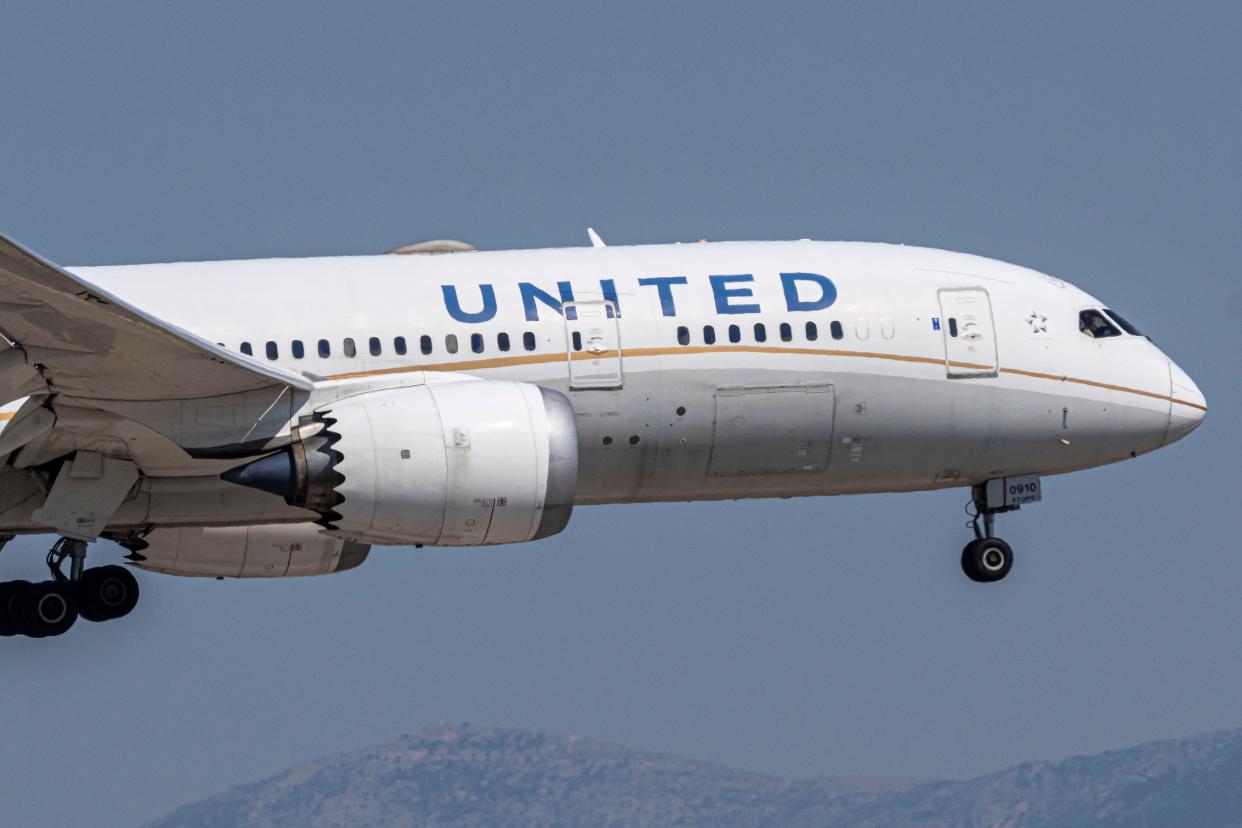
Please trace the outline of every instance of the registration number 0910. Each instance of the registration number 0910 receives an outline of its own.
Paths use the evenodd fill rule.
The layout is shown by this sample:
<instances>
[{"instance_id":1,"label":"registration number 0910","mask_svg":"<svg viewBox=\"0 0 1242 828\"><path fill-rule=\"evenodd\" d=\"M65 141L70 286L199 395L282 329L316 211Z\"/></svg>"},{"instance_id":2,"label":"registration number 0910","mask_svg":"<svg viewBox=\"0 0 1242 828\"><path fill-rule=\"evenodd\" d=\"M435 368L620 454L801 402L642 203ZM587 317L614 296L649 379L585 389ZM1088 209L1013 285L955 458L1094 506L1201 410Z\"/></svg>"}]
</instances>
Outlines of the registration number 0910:
<instances>
[{"instance_id":1,"label":"registration number 0910","mask_svg":"<svg viewBox=\"0 0 1242 828\"><path fill-rule=\"evenodd\" d=\"M1039 475L1032 474L995 479L987 481L986 495L989 507L998 508L1022 505L1037 502L1042 499L1041 483Z\"/></svg>"}]
</instances>

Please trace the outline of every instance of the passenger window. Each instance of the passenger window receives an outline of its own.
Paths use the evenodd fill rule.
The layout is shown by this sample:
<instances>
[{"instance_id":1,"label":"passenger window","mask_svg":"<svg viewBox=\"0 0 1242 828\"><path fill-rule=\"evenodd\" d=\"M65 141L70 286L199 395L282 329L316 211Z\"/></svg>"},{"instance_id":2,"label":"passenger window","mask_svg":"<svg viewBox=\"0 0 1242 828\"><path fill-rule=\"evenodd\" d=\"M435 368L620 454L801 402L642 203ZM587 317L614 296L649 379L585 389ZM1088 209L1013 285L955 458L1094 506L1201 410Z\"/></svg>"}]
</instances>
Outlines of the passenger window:
<instances>
[{"instance_id":1,"label":"passenger window","mask_svg":"<svg viewBox=\"0 0 1242 828\"><path fill-rule=\"evenodd\" d=\"M805 333L807 341L816 341L818 337L818 330L815 322L808 321L805 326Z\"/></svg>"},{"instance_id":2,"label":"passenger window","mask_svg":"<svg viewBox=\"0 0 1242 828\"><path fill-rule=\"evenodd\" d=\"M528 331L523 333L523 345L526 351L533 351L536 347L536 339L533 332Z\"/></svg>"},{"instance_id":3,"label":"passenger window","mask_svg":"<svg viewBox=\"0 0 1242 828\"><path fill-rule=\"evenodd\" d=\"M731 343L739 343L741 338L740 328L738 325L730 325L728 329L728 338Z\"/></svg>"},{"instance_id":4,"label":"passenger window","mask_svg":"<svg viewBox=\"0 0 1242 828\"><path fill-rule=\"evenodd\" d=\"M762 342L766 341L766 329L763 323L756 323L754 326L754 337L756 342Z\"/></svg>"},{"instance_id":5,"label":"passenger window","mask_svg":"<svg viewBox=\"0 0 1242 828\"><path fill-rule=\"evenodd\" d=\"M291 344L291 350L292 354L295 359L303 359L305 355L305 351L303 341L294 339Z\"/></svg>"},{"instance_id":6,"label":"passenger window","mask_svg":"<svg viewBox=\"0 0 1242 828\"><path fill-rule=\"evenodd\" d=\"M320 339L318 342L318 355L322 358L329 358L331 355L331 349L329 341L325 339Z\"/></svg>"},{"instance_id":7,"label":"passenger window","mask_svg":"<svg viewBox=\"0 0 1242 828\"><path fill-rule=\"evenodd\" d=\"M834 340L842 340L844 335L843 331L843 327L839 321L834 321L830 323L830 331L831 335Z\"/></svg>"},{"instance_id":8,"label":"passenger window","mask_svg":"<svg viewBox=\"0 0 1242 828\"><path fill-rule=\"evenodd\" d=\"M372 356L381 356L381 340L377 337L369 337L369 351Z\"/></svg>"},{"instance_id":9,"label":"passenger window","mask_svg":"<svg viewBox=\"0 0 1242 828\"><path fill-rule=\"evenodd\" d=\"M582 351L582 342L581 333L578 331L573 331L572 336L572 347L574 351Z\"/></svg>"},{"instance_id":10,"label":"passenger window","mask_svg":"<svg viewBox=\"0 0 1242 828\"><path fill-rule=\"evenodd\" d=\"M497 334L497 342L499 350L503 352L506 352L510 350L510 338L508 334L503 332Z\"/></svg>"},{"instance_id":11,"label":"passenger window","mask_svg":"<svg viewBox=\"0 0 1242 828\"><path fill-rule=\"evenodd\" d=\"M253 352L251 344L248 342L242 342L240 345L240 350L244 355L252 356Z\"/></svg>"},{"instance_id":12,"label":"passenger window","mask_svg":"<svg viewBox=\"0 0 1242 828\"><path fill-rule=\"evenodd\" d=\"M869 321L865 318L858 318L856 321L856 335L859 340L865 340L869 338Z\"/></svg>"},{"instance_id":13,"label":"passenger window","mask_svg":"<svg viewBox=\"0 0 1242 828\"><path fill-rule=\"evenodd\" d=\"M458 341L456 335L452 334L447 334L445 340L446 351L450 354L456 354L458 350Z\"/></svg>"},{"instance_id":14,"label":"passenger window","mask_svg":"<svg viewBox=\"0 0 1242 828\"><path fill-rule=\"evenodd\" d=\"M713 326L707 324L703 329L703 340L706 345L713 345L716 341L716 334Z\"/></svg>"},{"instance_id":15,"label":"passenger window","mask_svg":"<svg viewBox=\"0 0 1242 828\"><path fill-rule=\"evenodd\" d=\"M677 341L679 345L686 346L690 344L690 336L688 328L684 326L679 326L677 329Z\"/></svg>"},{"instance_id":16,"label":"passenger window","mask_svg":"<svg viewBox=\"0 0 1242 828\"><path fill-rule=\"evenodd\" d=\"M790 342L792 339L792 329L790 324L786 323L781 323L779 328L780 338L782 342Z\"/></svg>"},{"instance_id":17,"label":"passenger window","mask_svg":"<svg viewBox=\"0 0 1242 828\"><path fill-rule=\"evenodd\" d=\"M1116 327L1098 310L1091 309L1082 311L1079 315L1079 323L1080 331L1093 338L1104 338L1120 336L1122 332Z\"/></svg>"},{"instance_id":18,"label":"passenger window","mask_svg":"<svg viewBox=\"0 0 1242 828\"><path fill-rule=\"evenodd\" d=\"M275 341L268 341L265 346L266 355L269 360L276 360L279 356L278 347Z\"/></svg>"},{"instance_id":19,"label":"passenger window","mask_svg":"<svg viewBox=\"0 0 1242 828\"><path fill-rule=\"evenodd\" d=\"M344 356L351 358L356 357L356 346L353 338L345 338L343 341L343 350Z\"/></svg>"},{"instance_id":20,"label":"passenger window","mask_svg":"<svg viewBox=\"0 0 1242 828\"><path fill-rule=\"evenodd\" d=\"M397 355L405 355L407 352L407 346L405 338L402 336L398 336L394 338L394 350Z\"/></svg>"},{"instance_id":21,"label":"passenger window","mask_svg":"<svg viewBox=\"0 0 1242 828\"><path fill-rule=\"evenodd\" d=\"M432 354L433 345L431 337L427 335L420 336L420 349L422 354L427 355Z\"/></svg>"},{"instance_id":22,"label":"passenger window","mask_svg":"<svg viewBox=\"0 0 1242 828\"><path fill-rule=\"evenodd\" d=\"M482 353L484 349L484 338L482 334L479 333L471 334L471 349L475 354Z\"/></svg>"},{"instance_id":23,"label":"passenger window","mask_svg":"<svg viewBox=\"0 0 1242 828\"><path fill-rule=\"evenodd\" d=\"M948 318L948 329L950 337L958 337L958 329L957 322L956 318Z\"/></svg>"}]
</instances>

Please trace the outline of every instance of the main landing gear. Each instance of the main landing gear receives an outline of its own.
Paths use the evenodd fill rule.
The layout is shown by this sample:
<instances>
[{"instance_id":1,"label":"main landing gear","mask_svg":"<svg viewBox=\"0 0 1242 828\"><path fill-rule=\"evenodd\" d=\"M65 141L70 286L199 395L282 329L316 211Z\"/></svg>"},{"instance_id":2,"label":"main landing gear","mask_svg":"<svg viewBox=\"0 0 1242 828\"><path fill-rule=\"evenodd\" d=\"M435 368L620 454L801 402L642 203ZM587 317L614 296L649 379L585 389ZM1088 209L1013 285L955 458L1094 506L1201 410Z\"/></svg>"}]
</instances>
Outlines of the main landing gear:
<instances>
[{"instance_id":1,"label":"main landing gear","mask_svg":"<svg viewBox=\"0 0 1242 828\"><path fill-rule=\"evenodd\" d=\"M1016 510L1020 506L1016 503L1010 503L1004 494L1006 481L989 481L993 485L981 484L972 487L972 503L974 511L971 523L976 538L965 545L961 555L961 566L967 577L976 582L988 583L1002 580L1011 571L1014 555L1009 544L994 535L995 514ZM989 503L989 494L993 495L993 502ZM1033 499L1039 499L1037 489ZM979 527L982 518L983 528Z\"/></svg>"},{"instance_id":2,"label":"main landing gear","mask_svg":"<svg viewBox=\"0 0 1242 828\"><path fill-rule=\"evenodd\" d=\"M46 556L52 579L44 582L10 581L0 583L0 636L24 635L35 638L61 635L73 626L79 617L92 622L100 622L123 617L133 609L139 597L139 584L127 568L113 565L84 569L87 542L61 537ZM70 575L63 574L62 564L67 557L70 561Z\"/></svg>"}]
</instances>

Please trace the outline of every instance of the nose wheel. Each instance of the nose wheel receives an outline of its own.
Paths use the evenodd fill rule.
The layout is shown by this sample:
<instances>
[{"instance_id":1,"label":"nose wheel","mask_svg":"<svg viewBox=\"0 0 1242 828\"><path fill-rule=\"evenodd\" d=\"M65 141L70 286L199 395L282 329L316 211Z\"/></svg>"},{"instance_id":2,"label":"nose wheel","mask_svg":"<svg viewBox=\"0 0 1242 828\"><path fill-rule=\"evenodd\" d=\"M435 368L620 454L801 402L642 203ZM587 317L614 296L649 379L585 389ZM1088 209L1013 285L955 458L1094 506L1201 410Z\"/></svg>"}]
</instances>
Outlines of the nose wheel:
<instances>
[{"instance_id":1,"label":"nose wheel","mask_svg":"<svg viewBox=\"0 0 1242 828\"><path fill-rule=\"evenodd\" d=\"M96 623L126 616L136 605L139 595L138 583L130 571L124 567L113 565L85 569L86 542L74 539L60 538L48 553L47 563L52 576L50 580L38 583L23 581L0 582L0 636L23 635L34 638L57 636L67 632L79 618ZM71 561L70 575L63 574L62 564L67 557Z\"/></svg>"},{"instance_id":2,"label":"nose wheel","mask_svg":"<svg viewBox=\"0 0 1242 828\"><path fill-rule=\"evenodd\" d=\"M984 583L999 581L1009 573L1013 563L1013 553L1008 543L998 538L974 539L964 547L961 557L961 563L964 573L973 581Z\"/></svg>"},{"instance_id":3,"label":"nose wheel","mask_svg":"<svg viewBox=\"0 0 1242 828\"><path fill-rule=\"evenodd\" d=\"M995 514L1016 510L1018 505L993 506L988 504L986 484L974 486L972 490L972 503L975 509L971 523L976 538L965 545L961 554L961 567L966 576L977 583L991 583L1004 579L1013 567L1014 553L1009 544L994 535Z\"/></svg>"}]
</instances>

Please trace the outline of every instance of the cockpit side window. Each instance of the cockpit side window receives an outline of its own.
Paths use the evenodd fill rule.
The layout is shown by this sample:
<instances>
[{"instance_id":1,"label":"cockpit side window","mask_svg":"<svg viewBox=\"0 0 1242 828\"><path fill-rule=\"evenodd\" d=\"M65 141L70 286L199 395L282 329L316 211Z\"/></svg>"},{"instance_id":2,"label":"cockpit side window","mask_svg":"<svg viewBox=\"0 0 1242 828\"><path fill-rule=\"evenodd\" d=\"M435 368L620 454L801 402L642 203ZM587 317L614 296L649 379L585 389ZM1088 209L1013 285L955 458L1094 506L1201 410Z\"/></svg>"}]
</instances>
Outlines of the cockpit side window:
<instances>
[{"instance_id":1,"label":"cockpit side window","mask_svg":"<svg viewBox=\"0 0 1242 828\"><path fill-rule=\"evenodd\" d=\"M1114 310L1110 309L1105 309L1104 311L1110 319L1128 334L1136 336L1146 336L1136 326Z\"/></svg>"},{"instance_id":2,"label":"cockpit side window","mask_svg":"<svg viewBox=\"0 0 1242 828\"><path fill-rule=\"evenodd\" d=\"M1104 338L1120 336L1121 332L1103 313L1095 309L1088 309L1079 313L1079 323L1080 331L1093 338Z\"/></svg>"}]
</instances>

